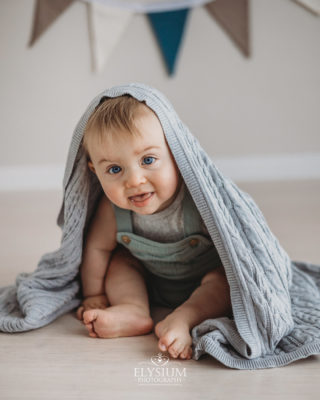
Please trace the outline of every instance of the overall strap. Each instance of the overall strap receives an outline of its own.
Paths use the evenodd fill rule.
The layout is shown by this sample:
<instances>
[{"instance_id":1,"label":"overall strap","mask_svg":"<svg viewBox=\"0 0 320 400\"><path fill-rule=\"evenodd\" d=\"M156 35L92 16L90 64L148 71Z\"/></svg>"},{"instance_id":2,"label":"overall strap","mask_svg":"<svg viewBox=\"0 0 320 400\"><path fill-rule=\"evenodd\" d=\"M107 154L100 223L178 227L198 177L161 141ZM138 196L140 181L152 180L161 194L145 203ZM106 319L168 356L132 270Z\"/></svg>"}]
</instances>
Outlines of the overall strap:
<instances>
[{"instance_id":1,"label":"overall strap","mask_svg":"<svg viewBox=\"0 0 320 400\"><path fill-rule=\"evenodd\" d=\"M120 208L113 204L112 204L114 209L117 226L117 231L120 232L128 232L133 233L131 211L129 210Z\"/></svg>"}]
</instances>

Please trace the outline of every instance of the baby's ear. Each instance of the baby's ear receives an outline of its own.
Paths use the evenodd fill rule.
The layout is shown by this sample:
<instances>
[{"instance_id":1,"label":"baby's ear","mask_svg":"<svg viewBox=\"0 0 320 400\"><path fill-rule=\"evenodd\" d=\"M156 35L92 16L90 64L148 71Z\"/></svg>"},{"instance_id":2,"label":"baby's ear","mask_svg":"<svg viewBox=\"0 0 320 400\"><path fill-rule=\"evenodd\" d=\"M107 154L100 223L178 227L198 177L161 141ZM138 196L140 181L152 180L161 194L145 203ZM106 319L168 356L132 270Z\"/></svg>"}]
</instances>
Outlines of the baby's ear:
<instances>
[{"instance_id":1,"label":"baby's ear","mask_svg":"<svg viewBox=\"0 0 320 400\"><path fill-rule=\"evenodd\" d=\"M88 161L88 166L90 170L94 173L96 173L95 169L92 162L90 161Z\"/></svg>"}]
</instances>

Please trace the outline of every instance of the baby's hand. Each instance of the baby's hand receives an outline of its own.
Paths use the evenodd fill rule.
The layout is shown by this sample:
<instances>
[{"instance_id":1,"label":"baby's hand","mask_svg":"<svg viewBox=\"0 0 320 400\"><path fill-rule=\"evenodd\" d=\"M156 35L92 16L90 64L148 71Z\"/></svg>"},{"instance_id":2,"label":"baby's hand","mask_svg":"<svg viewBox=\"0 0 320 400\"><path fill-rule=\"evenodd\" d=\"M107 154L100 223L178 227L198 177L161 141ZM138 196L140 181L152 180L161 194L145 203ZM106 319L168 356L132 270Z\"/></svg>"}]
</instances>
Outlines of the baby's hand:
<instances>
[{"instance_id":1,"label":"baby's hand","mask_svg":"<svg viewBox=\"0 0 320 400\"><path fill-rule=\"evenodd\" d=\"M106 309L109 304L106 295L97 295L95 296L89 296L85 298L82 302L81 306L77 309L76 315L79 320L83 320L83 313L88 310L93 309Z\"/></svg>"}]
</instances>

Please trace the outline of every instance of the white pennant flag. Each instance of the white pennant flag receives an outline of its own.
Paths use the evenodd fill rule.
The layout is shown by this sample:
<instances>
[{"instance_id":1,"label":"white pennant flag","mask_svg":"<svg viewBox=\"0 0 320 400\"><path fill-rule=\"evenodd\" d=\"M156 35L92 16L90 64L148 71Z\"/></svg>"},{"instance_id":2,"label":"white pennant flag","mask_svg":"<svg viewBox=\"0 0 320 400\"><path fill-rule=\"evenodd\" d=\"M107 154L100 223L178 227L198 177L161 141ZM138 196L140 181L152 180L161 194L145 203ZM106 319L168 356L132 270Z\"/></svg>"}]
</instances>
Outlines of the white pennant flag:
<instances>
[{"instance_id":1,"label":"white pennant flag","mask_svg":"<svg viewBox=\"0 0 320 400\"><path fill-rule=\"evenodd\" d=\"M88 4L89 28L89 32L91 47L93 69L98 72L102 71L108 58L118 43L129 23L133 14L131 11L107 6L98 2Z\"/></svg>"},{"instance_id":2,"label":"white pennant flag","mask_svg":"<svg viewBox=\"0 0 320 400\"><path fill-rule=\"evenodd\" d=\"M293 0L297 3L301 5L305 8L318 15L320 15L320 0Z\"/></svg>"}]
</instances>

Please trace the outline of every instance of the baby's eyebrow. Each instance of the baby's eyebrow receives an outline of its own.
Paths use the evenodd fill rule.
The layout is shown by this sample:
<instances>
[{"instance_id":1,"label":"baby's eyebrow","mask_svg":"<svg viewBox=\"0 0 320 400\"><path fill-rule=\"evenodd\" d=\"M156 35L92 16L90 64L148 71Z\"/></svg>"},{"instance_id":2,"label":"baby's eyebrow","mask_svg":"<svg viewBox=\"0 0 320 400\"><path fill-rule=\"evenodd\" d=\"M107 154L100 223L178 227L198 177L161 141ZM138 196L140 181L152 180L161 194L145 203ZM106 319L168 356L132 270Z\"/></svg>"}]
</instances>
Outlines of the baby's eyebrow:
<instances>
[{"instance_id":1,"label":"baby's eyebrow","mask_svg":"<svg viewBox=\"0 0 320 400\"><path fill-rule=\"evenodd\" d=\"M151 145L153 146L149 146L142 150L138 150L133 153L136 155L138 155L148 150L153 149L162 149L158 146L157 146ZM108 162L112 163L114 161L109 160L102 158L104 159L102 159L98 161L98 165L104 162Z\"/></svg>"},{"instance_id":2,"label":"baby's eyebrow","mask_svg":"<svg viewBox=\"0 0 320 400\"><path fill-rule=\"evenodd\" d=\"M104 162L113 162L111 161L106 159L102 159L98 161L98 165L99 165Z\"/></svg>"},{"instance_id":3,"label":"baby's eyebrow","mask_svg":"<svg viewBox=\"0 0 320 400\"><path fill-rule=\"evenodd\" d=\"M133 153L136 155L137 155L141 153L154 148L159 149L161 148L158 146L150 145L152 146L149 146L142 150L138 150Z\"/></svg>"}]
</instances>

